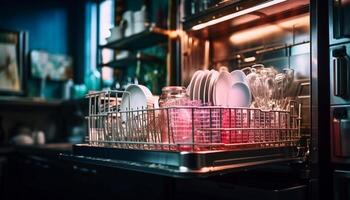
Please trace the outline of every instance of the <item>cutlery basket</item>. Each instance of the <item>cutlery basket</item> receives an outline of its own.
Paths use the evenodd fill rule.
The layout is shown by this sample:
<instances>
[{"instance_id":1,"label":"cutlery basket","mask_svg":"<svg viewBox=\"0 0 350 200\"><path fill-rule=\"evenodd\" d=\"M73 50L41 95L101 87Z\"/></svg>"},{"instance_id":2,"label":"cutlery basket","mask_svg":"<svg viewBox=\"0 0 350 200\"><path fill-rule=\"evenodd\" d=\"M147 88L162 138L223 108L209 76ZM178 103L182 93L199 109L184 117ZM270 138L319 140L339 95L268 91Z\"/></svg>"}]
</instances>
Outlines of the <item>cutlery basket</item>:
<instances>
[{"instance_id":1,"label":"cutlery basket","mask_svg":"<svg viewBox=\"0 0 350 200\"><path fill-rule=\"evenodd\" d=\"M280 111L276 111L272 110L268 111L252 108L232 108L216 106L176 106L160 108L150 105L145 108L140 108L136 110L120 110L120 96L126 92L119 91L104 91L89 93L87 96L89 103L89 112L86 118L88 122L88 132L87 141L90 146L124 149L150 150L163 151L173 151L178 152L182 151L195 152L218 150L233 150L237 149L241 150L286 147L298 147L300 139L300 105L293 101L289 103L288 110Z\"/></svg>"}]
</instances>

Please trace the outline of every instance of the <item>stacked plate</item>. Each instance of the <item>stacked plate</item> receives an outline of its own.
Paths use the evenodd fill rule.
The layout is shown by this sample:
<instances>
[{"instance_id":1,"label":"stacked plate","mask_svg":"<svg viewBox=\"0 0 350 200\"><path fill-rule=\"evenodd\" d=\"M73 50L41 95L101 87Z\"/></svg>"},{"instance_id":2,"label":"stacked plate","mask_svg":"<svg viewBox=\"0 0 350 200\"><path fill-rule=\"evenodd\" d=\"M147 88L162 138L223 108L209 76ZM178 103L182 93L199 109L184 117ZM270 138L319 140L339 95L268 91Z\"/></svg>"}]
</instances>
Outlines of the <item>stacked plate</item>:
<instances>
[{"instance_id":1,"label":"stacked plate","mask_svg":"<svg viewBox=\"0 0 350 200\"><path fill-rule=\"evenodd\" d=\"M227 67L222 67L219 71L213 70L199 70L195 72L193 76L187 89L188 94L192 100L201 100L204 104L225 106L232 107L249 107L251 102L251 93L249 88L247 84L246 75L240 70L236 70L229 73Z\"/></svg>"}]
</instances>

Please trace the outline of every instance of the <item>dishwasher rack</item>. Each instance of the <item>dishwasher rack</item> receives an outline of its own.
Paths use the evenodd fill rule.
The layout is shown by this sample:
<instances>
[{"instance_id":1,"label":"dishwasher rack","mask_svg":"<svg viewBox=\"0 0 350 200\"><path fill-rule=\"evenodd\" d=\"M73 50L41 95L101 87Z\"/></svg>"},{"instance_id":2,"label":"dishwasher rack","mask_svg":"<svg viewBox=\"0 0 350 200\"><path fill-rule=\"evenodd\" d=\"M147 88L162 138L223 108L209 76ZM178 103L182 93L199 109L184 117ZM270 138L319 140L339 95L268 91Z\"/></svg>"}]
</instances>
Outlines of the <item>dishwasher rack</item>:
<instances>
[{"instance_id":1,"label":"dishwasher rack","mask_svg":"<svg viewBox=\"0 0 350 200\"><path fill-rule=\"evenodd\" d=\"M121 110L120 107L121 102L120 98L123 94L128 96L128 93L120 91L101 91L99 92L90 92L87 96L89 103L89 113L86 118L88 122L88 132L87 141L90 146L125 149L163 151L184 152L198 152L222 150L241 150L274 148L293 147L297 147L300 140L300 119L301 121L300 105L293 101L290 102L288 110L282 111L278 111L272 110L266 111L254 108L235 108L216 106L177 106L158 108L151 104L144 108L140 108L136 110Z\"/></svg>"}]
</instances>

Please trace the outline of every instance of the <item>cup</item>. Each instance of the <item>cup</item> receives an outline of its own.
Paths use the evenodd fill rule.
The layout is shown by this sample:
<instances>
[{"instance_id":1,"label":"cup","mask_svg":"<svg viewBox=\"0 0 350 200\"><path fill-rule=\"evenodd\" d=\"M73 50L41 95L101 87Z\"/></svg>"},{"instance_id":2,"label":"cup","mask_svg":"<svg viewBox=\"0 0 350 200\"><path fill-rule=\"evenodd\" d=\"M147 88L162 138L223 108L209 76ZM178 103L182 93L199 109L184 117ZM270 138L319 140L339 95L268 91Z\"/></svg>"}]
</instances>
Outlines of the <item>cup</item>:
<instances>
[{"instance_id":1,"label":"cup","mask_svg":"<svg viewBox=\"0 0 350 200\"><path fill-rule=\"evenodd\" d=\"M134 12L133 15L133 28L134 34L144 31L146 27L147 17L146 7L145 6L141 6L143 7L139 10Z\"/></svg>"},{"instance_id":2,"label":"cup","mask_svg":"<svg viewBox=\"0 0 350 200\"><path fill-rule=\"evenodd\" d=\"M134 12L133 14L133 18L134 22L146 22L146 17L147 19L146 14L147 16L146 8L145 6L141 6L143 7L139 10Z\"/></svg>"},{"instance_id":3,"label":"cup","mask_svg":"<svg viewBox=\"0 0 350 200\"><path fill-rule=\"evenodd\" d=\"M34 131L33 134L34 143L38 145L42 145L45 144L45 135L43 131Z\"/></svg>"},{"instance_id":4,"label":"cup","mask_svg":"<svg viewBox=\"0 0 350 200\"><path fill-rule=\"evenodd\" d=\"M134 20L133 19L133 11L128 10L123 13L122 19L123 19L122 23L121 23L124 30L124 36L126 37L131 36L134 32L133 27L134 29L133 24Z\"/></svg>"},{"instance_id":5,"label":"cup","mask_svg":"<svg viewBox=\"0 0 350 200\"><path fill-rule=\"evenodd\" d=\"M107 38L108 43L109 42L121 39L122 37L123 39L123 27L119 26L114 26L116 27L110 28L111 36Z\"/></svg>"},{"instance_id":6,"label":"cup","mask_svg":"<svg viewBox=\"0 0 350 200\"><path fill-rule=\"evenodd\" d=\"M133 27L134 25L133 29L134 33L135 34L139 33L145 30L146 29L146 25L145 22L134 22Z\"/></svg>"}]
</instances>

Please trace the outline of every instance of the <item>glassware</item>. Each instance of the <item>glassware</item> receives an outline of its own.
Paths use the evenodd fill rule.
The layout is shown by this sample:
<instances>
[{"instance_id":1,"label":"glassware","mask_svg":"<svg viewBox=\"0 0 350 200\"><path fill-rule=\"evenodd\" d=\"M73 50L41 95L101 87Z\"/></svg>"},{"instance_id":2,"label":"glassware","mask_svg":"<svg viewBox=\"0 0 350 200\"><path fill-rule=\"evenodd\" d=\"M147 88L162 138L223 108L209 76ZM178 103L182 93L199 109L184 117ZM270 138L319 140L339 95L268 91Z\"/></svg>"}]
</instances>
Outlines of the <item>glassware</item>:
<instances>
[{"instance_id":1,"label":"glassware","mask_svg":"<svg viewBox=\"0 0 350 200\"><path fill-rule=\"evenodd\" d=\"M186 93L186 88L182 86L167 86L163 88L162 89L162 93L159 99L159 106L162 107L172 106L181 105L185 104L186 101L190 100L189 96Z\"/></svg>"},{"instance_id":2,"label":"glassware","mask_svg":"<svg viewBox=\"0 0 350 200\"><path fill-rule=\"evenodd\" d=\"M265 67L261 64L257 64L250 67L244 68L243 70L247 75L247 81L254 99L252 106L258 108L265 110L284 110L288 107L288 103L291 98L287 96L290 94L288 92L292 86L294 79L294 70L289 68L283 69L283 73L278 73L274 67Z\"/></svg>"}]
</instances>

